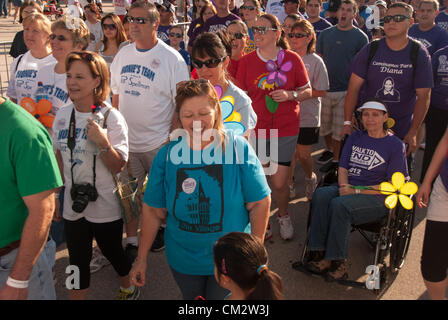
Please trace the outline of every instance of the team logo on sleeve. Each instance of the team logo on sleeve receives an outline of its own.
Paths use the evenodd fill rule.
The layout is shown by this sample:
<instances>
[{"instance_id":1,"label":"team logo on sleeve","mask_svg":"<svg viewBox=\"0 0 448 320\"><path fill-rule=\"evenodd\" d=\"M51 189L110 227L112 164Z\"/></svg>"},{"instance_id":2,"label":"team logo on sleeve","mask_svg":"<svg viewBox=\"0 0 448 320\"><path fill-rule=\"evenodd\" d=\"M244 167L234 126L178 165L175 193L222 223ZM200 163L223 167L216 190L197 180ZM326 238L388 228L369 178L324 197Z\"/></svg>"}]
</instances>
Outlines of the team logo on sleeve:
<instances>
[{"instance_id":1,"label":"team logo on sleeve","mask_svg":"<svg viewBox=\"0 0 448 320\"><path fill-rule=\"evenodd\" d=\"M359 167L369 170L371 170L385 163L385 160L374 150L360 147L356 146L352 146L352 151L350 159L351 163L355 164Z\"/></svg>"}]
</instances>

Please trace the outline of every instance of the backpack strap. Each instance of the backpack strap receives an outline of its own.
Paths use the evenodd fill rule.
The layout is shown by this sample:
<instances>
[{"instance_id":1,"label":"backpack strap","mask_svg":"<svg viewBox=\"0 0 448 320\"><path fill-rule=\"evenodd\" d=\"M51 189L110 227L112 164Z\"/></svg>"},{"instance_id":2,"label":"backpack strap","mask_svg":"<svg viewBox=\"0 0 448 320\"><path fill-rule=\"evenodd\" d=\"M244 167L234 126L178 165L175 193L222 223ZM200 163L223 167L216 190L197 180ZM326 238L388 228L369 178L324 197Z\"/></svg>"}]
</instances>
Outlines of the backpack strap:
<instances>
[{"instance_id":1,"label":"backpack strap","mask_svg":"<svg viewBox=\"0 0 448 320\"><path fill-rule=\"evenodd\" d=\"M411 41L411 48L410 57L413 69L413 76L415 76L416 69L417 65L418 56L421 45L422 44L418 41L411 38L408 39Z\"/></svg>"},{"instance_id":2,"label":"backpack strap","mask_svg":"<svg viewBox=\"0 0 448 320\"><path fill-rule=\"evenodd\" d=\"M15 72L16 74L19 65L24 55L25 54L23 54L19 56L17 63L15 67L14 73Z\"/></svg>"},{"instance_id":3,"label":"backpack strap","mask_svg":"<svg viewBox=\"0 0 448 320\"><path fill-rule=\"evenodd\" d=\"M367 64L367 68L369 67L371 63L373 58L375 55L379 45L379 40L373 40L371 43L369 50L369 52Z\"/></svg>"}]
</instances>

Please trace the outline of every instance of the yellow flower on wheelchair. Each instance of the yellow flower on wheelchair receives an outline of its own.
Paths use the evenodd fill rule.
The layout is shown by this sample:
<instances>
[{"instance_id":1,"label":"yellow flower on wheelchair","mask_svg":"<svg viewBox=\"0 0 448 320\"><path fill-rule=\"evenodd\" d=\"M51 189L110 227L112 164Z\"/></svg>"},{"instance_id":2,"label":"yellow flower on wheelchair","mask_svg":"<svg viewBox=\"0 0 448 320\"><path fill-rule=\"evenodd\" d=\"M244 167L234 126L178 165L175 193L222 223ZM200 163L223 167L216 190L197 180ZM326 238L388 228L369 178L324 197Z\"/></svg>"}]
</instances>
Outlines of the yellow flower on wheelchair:
<instances>
[{"instance_id":1,"label":"yellow flower on wheelchair","mask_svg":"<svg viewBox=\"0 0 448 320\"><path fill-rule=\"evenodd\" d=\"M381 193L388 196L385 200L385 204L388 209L392 209L395 208L398 202L407 210L411 210L413 207L413 202L410 197L415 194L418 190L418 186L413 182L405 182L405 176L400 172L395 172L392 176L392 183L388 182L382 182L380 185L380 189Z\"/></svg>"}]
</instances>

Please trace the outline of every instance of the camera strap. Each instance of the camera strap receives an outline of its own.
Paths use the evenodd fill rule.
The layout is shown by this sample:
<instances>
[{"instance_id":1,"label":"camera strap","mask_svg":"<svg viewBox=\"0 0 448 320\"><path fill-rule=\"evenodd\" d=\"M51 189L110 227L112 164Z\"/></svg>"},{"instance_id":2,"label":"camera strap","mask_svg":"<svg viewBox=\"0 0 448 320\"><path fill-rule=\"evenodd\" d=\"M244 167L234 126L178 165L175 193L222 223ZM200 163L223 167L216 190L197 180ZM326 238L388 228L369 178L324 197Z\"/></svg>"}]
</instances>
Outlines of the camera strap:
<instances>
[{"instance_id":1,"label":"camera strap","mask_svg":"<svg viewBox=\"0 0 448 320\"><path fill-rule=\"evenodd\" d=\"M70 150L70 157L72 165L71 166L71 172L72 188L74 183L73 173L73 169L76 164L73 160L73 152L75 148L76 144L76 128L75 111L75 107L73 107L70 118L69 128L67 140L67 145ZM95 188L96 176L96 155L93 155L93 185Z\"/></svg>"}]
</instances>

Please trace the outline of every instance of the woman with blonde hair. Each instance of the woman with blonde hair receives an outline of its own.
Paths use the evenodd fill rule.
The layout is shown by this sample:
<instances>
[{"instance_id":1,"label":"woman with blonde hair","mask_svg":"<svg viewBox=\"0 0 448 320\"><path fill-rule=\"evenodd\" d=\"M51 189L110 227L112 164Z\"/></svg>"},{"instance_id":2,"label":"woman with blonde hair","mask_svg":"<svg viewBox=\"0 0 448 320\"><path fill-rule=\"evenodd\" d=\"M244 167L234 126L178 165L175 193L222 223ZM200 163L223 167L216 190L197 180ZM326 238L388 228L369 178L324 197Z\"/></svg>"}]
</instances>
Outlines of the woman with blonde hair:
<instances>
[{"instance_id":1,"label":"woman with blonde hair","mask_svg":"<svg viewBox=\"0 0 448 320\"><path fill-rule=\"evenodd\" d=\"M124 43L127 41L126 34L122 23L119 17L115 14L109 13L102 18L101 23L104 35L102 40L98 42L95 48L95 52L96 52L105 60L109 68L116 54Z\"/></svg>"},{"instance_id":2,"label":"woman with blonde hair","mask_svg":"<svg viewBox=\"0 0 448 320\"><path fill-rule=\"evenodd\" d=\"M42 86L54 85L54 81L53 76L41 71L48 66L54 66L57 62L51 53L50 43L51 23L47 17L40 13L32 13L23 20L24 32L24 40L26 45L29 50L24 54L19 56L11 62L10 75L11 75L7 92L7 96L15 103L20 104L24 98L32 98L34 101L39 82Z\"/></svg>"},{"instance_id":3,"label":"woman with blonde hair","mask_svg":"<svg viewBox=\"0 0 448 320\"><path fill-rule=\"evenodd\" d=\"M218 96L210 81L202 79L183 82L177 86L176 109L182 128L172 134L172 141L158 152L152 164L144 199L141 232L138 255L131 272L132 283L142 287L146 282L147 255L162 221L166 219L165 243L167 260L174 278L180 289L184 299L193 299L200 296L206 299L222 300L227 295L227 291L219 286L214 276L213 245L223 235L232 231L244 231L252 233L262 241L268 219L270 206L270 192L260 163L246 140L224 129Z\"/></svg>"},{"instance_id":4,"label":"woman with blonde hair","mask_svg":"<svg viewBox=\"0 0 448 320\"><path fill-rule=\"evenodd\" d=\"M120 300L136 300L139 296L139 289L130 284L129 273L131 266L122 246L123 223L119 201L116 195L116 186L112 174L117 174L121 172L128 158L128 131L126 123L120 112L112 107L105 101L109 93L109 69L104 59L94 52L86 51L84 52L72 52L66 57L65 67L67 71L67 87L70 98L73 103L60 109L53 124L53 141L59 166L65 182L63 215L70 265L76 265L80 271L79 288L70 290L70 299L75 300L86 299L90 282L90 262L92 254L92 240L95 238L103 254L110 262L120 277L120 289L115 299ZM74 134L81 131L84 134Z\"/></svg>"}]
</instances>

